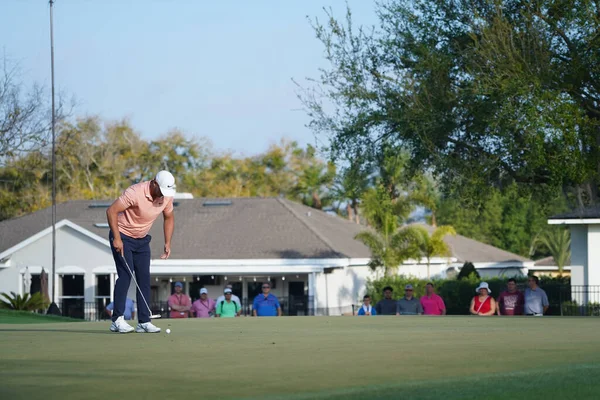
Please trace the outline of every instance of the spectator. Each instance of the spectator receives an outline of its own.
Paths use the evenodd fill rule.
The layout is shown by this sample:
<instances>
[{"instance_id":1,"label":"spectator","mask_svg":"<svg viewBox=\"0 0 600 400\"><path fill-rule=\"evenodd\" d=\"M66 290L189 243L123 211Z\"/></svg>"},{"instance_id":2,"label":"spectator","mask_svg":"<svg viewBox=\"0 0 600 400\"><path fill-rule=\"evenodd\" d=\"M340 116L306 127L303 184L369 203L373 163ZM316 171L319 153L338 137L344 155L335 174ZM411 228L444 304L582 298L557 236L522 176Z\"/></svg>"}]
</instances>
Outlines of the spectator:
<instances>
[{"instance_id":1,"label":"spectator","mask_svg":"<svg viewBox=\"0 0 600 400\"><path fill-rule=\"evenodd\" d=\"M125 306L125 310L123 314L125 320L131 320L135 319L135 316L134 301L128 297L127 296ZM114 307L114 302L110 302L106 307L106 311L108 315L108 317L112 318L112 315Z\"/></svg>"},{"instance_id":2,"label":"spectator","mask_svg":"<svg viewBox=\"0 0 600 400\"><path fill-rule=\"evenodd\" d=\"M208 297L208 292L206 288L200 288L200 299L196 300L192 305L191 312L193 314L198 318L209 318L214 315L215 309L215 301Z\"/></svg>"},{"instance_id":3,"label":"spectator","mask_svg":"<svg viewBox=\"0 0 600 400\"><path fill-rule=\"evenodd\" d=\"M232 289L228 288L224 288L224 298L221 302L216 304L216 317L229 318L237 317L241 314L241 309L237 303L232 300Z\"/></svg>"},{"instance_id":4,"label":"spectator","mask_svg":"<svg viewBox=\"0 0 600 400\"><path fill-rule=\"evenodd\" d=\"M371 302L371 298L368 294L363 297L363 303L362 307L358 310L357 316L373 316L377 315L377 311L372 307Z\"/></svg>"},{"instance_id":5,"label":"spectator","mask_svg":"<svg viewBox=\"0 0 600 400\"><path fill-rule=\"evenodd\" d=\"M524 314L529 315L542 316L547 310L549 306L549 303L547 295L544 290L539 287L539 278L536 276L531 276L528 280L528 287L525 291L524 298Z\"/></svg>"},{"instance_id":6,"label":"spectator","mask_svg":"<svg viewBox=\"0 0 600 400\"><path fill-rule=\"evenodd\" d=\"M420 298L420 302L423 309L424 315L446 315L446 308L443 299L439 295L435 294L434 289L434 284L430 282L426 286L426 294Z\"/></svg>"},{"instance_id":7,"label":"spectator","mask_svg":"<svg viewBox=\"0 0 600 400\"><path fill-rule=\"evenodd\" d=\"M241 311L242 307L239 297L232 293L231 300L237 303L239 309L240 309ZM216 299L216 305L220 304L221 301L225 300L225 296L223 294ZM232 290L233 289L231 284L228 284L224 287Z\"/></svg>"},{"instance_id":8,"label":"spectator","mask_svg":"<svg viewBox=\"0 0 600 400\"><path fill-rule=\"evenodd\" d=\"M518 290L516 281L513 277L507 281L507 291L502 292L498 298L497 303L497 311L498 315L523 315L524 299L523 293Z\"/></svg>"},{"instance_id":9,"label":"spectator","mask_svg":"<svg viewBox=\"0 0 600 400\"><path fill-rule=\"evenodd\" d=\"M183 284L180 282L176 282L174 286L175 292L170 296L168 300L168 304L171 310L170 314L170 318L188 318L191 307L191 299L187 295L183 293Z\"/></svg>"},{"instance_id":10,"label":"spectator","mask_svg":"<svg viewBox=\"0 0 600 400\"><path fill-rule=\"evenodd\" d=\"M477 296L472 299L470 307L470 313L474 315L483 316L493 316L496 311L496 303L493 297L490 296L491 292L488 283L482 281L476 289Z\"/></svg>"},{"instance_id":11,"label":"spectator","mask_svg":"<svg viewBox=\"0 0 600 400\"><path fill-rule=\"evenodd\" d=\"M270 283L266 282L262 284L262 293L256 296L253 302L253 316L268 317L281 316L282 312L280 304L276 296L270 293L271 288Z\"/></svg>"},{"instance_id":12,"label":"spectator","mask_svg":"<svg viewBox=\"0 0 600 400\"><path fill-rule=\"evenodd\" d=\"M396 302L392 297L393 291L393 287L388 286L383 289L384 299L380 300L375 307L377 315L396 315L396 310L397 306Z\"/></svg>"},{"instance_id":13,"label":"spectator","mask_svg":"<svg viewBox=\"0 0 600 400\"><path fill-rule=\"evenodd\" d=\"M413 297L414 289L412 285L409 284L405 286L405 293L404 297L397 301L397 315L423 315L423 310L422 306L420 302L417 298Z\"/></svg>"}]
</instances>

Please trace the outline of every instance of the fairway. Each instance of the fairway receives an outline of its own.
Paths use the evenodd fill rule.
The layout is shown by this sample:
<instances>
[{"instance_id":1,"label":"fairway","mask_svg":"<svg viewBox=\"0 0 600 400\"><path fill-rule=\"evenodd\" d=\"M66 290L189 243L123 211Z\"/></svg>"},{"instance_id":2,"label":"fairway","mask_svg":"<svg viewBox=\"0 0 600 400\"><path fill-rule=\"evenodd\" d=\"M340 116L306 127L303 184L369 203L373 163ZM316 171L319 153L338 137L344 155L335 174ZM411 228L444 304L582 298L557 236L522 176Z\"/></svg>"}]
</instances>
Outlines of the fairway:
<instances>
[{"instance_id":1,"label":"fairway","mask_svg":"<svg viewBox=\"0 0 600 400\"><path fill-rule=\"evenodd\" d=\"M349 317L284 317L267 319L248 318L230 319L159 320L155 323L163 329L172 328L172 334L113 334L108 331L109 323L0 324L0 398L21 399L106 399L119 397L169 399L280 399L476 399L524 398L533 399L572 398L583 399L600 398L600 318L550 318L400 317L353 318Z\"/></svg>"}]
</instances>

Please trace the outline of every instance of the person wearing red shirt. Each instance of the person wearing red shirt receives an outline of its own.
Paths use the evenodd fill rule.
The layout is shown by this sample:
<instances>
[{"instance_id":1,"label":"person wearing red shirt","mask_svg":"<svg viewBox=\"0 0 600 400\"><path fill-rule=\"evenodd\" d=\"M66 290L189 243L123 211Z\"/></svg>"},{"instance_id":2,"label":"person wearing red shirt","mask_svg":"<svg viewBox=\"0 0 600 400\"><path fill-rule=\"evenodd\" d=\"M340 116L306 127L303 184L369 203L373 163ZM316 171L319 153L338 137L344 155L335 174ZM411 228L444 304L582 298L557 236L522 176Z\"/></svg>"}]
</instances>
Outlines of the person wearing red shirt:
<instances>
[{"instance_id":1,"label":"person wearing red shirt","mask_svg":"<svg viewBox=\"0 0 600 400\"><path fill-rule=\"evenodd\" d=\"M471 314L481 316L491 316L495 314L496 310L496 303L493 297L490 297L491 291L487 282L481 282L479 286L475 289L478 295L473 298L471 302L470 309Z\"/></svg>"},{"instance_id":2,"label":"person wearing red shirt","mask_svg":"<svg viewBox=\"0 0 600 400\"><path fill-rule=\"evenodd\" d=\"M510 316L515 315L522 315L524 307L524 294L517 289L517 284L515 279L512 278L507 281L507 290L501 293L497 300L497 311L498 315L506 315Z\"/></svg>"}]
</instances>

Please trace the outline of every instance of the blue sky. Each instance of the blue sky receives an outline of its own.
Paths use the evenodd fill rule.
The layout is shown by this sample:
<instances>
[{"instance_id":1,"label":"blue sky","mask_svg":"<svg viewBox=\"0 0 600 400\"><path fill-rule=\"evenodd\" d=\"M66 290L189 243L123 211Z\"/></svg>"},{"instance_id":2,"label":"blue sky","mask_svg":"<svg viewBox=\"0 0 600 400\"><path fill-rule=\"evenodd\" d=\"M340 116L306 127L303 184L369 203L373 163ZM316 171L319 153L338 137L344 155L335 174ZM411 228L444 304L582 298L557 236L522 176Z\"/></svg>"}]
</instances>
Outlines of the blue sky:
<instances>
[{"instance_id":1,"label":"blue sky","mask_svg":"<svg viewBox=\"0 0 600 400\"><path fill-rule=\"evenodd\" d=\"M297 140L303 144L315 142L314 136L305 126L308 120L297 97L292 78L302 82L304 77L318 77L318 68L326 65L321 43L316 40L306 16L324 18L323 7L331 7L336 16L344 17L346 0L240 0L234 1L182 0L163 1L153 0L55 0L55 81L59 88L75 96L78 102L76 115L97 115L110 120L127 117L144 138L153 138L164 134L172 128L178 128L190 135L209 137L217 151L233 150L238 154L251 155L263 151L282 137ZM2 0L0 4L0 49L10 59L19 63L24 81L36 81L50 86L48 1L44 0ZM357 24L371 25L375 23L374 0L348 0Z\"/></svg>"}]
</instances>

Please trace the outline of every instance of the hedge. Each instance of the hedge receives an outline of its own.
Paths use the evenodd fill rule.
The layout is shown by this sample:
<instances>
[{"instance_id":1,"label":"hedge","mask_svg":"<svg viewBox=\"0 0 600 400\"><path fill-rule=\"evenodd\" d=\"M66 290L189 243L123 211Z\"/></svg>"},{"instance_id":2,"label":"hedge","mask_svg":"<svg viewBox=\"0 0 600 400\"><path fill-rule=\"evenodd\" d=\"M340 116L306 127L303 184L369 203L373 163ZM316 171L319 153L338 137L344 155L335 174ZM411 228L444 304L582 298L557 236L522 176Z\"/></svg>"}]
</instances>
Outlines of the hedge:
<instances>
[{"instance_id":1,"label":"hedge","mask_svg":"<svg viewBox=\"0 0 600 400\"><path fill-rule=\"evenodd\" d=\"M475 290L481 281L487 282L495 299L506 287L508 278L496 278L480 279L472 275L470 277L459 280L455 279L436 279L430 280L435 286L435 292L443 298L446 306L448 315L468 315L471 300L476 294ZM405 285L410 284L414 286L414 295L419 298L425 294L425 286L429 281L412 277L398 276L396 277L387 277L367 283L367 292L372 298L374 304L383 298L383 288L390 285L394 290L394 298L403 297ZM549 315L561 315L561 302L570 300L570 278L550 278L542 277L540 281L540 287L546 291L550 304ZM517 283L521 291L527 287L527 277L517 278Z\"/></svg>"}]
</instances>

